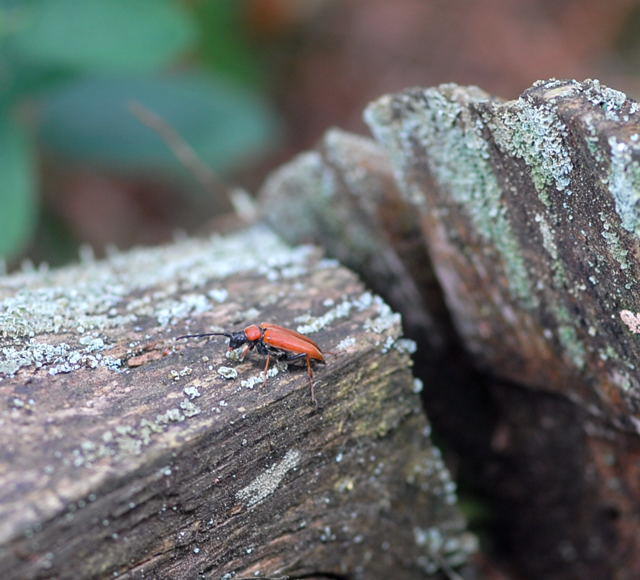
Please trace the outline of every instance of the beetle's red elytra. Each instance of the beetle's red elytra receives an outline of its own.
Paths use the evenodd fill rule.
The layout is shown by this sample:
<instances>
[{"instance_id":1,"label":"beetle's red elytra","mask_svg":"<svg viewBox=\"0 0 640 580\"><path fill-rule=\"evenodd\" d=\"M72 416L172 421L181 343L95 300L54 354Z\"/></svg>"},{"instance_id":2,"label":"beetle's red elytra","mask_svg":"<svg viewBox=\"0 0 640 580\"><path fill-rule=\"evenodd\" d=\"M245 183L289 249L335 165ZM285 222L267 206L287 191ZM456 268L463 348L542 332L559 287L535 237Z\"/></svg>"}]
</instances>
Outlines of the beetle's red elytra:
<instances>
[{"instance_id":1,"label":"beetle's red elytra","mask_svg":"<svg viewBox=\"0 0 640 580\"><path fill-rule=\"evenodd\" d=\"M261 354L267 356L264 371L266 381L267 373L272 357L290 362L305 359L310 386L312 402L317 405L314 389L312 361L319 363L325 363L325 357L319 346L310 338L291 329L271 323L263 322L247 326L245 329L235 332L220 332L193 334L180 336L175 339L197 338L213 336L225 336L229 338L229 351L243 346L242 359L254 348Z\"/></svg>"}]
</instances>

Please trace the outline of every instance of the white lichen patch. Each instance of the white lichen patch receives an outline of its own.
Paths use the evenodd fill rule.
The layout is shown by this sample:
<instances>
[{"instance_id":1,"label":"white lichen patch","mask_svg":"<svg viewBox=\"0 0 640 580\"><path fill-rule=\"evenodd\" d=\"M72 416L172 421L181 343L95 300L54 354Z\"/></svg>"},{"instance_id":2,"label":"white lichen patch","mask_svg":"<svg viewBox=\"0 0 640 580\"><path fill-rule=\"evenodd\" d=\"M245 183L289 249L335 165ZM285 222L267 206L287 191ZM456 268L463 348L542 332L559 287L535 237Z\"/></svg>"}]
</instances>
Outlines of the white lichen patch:
<instances>
[{"instance_id":1,"label":"white lichen patch","mask_svg":"<svg viewBox=\"0 0 640 580\"><path fill-rule=\"evenodd\" d=\"M269 367L265 378L265 373L261 372L257 375L252 376L247 379L243 379L240 383L243 388L253 389L256 385L261 384L266 382L266 380L277 376L282 370L286 370L287 366L287 362L278 360Z\"/></svg>"},{"instance_id":2,"label":"white lichen patch","mask_svg":"<svg viewBox=\"0 0 640 580\"><path fill-rule=\"evenodd\" d=\"M252 507L260 503L277 490L287 473L297 467L302 456L301 452L294 449L287 451L283 459L269 467L248 485L237 492L236 495L237 500L247 505L247 507Z\"/></svg>"},{"instance_id":3,"label":"white lichen patch","mask_svg":"<svg viewBox=\"0 0 640 580\"><path fill-rule=\"evenodd\" d=\"M296 328L297 332L304 334L308 334L317 332L328 326L336 320L348 317L350 313L354 310L361 312L367 309L374 303L383 303L381 298L373 295L369 292L365 292L358 296L351 299L347 299L334 306L328 310L323 315L316 317L309 314L302 315L296 318L294 322L303 323ZM333 305L332 301L329 305Z\"/></svg>"},{"instance_id":4,"label":"white lichen patch","mask_svg":"<svg viewBox=\"0 0 640 580\"><path fill-rule=\"evenodd\" d=\"M313 249L308 246L300 246L292 250L267 228L258 226L228 237L213 236L207 239L183 239L170 246L133 250L125 254L111 253L104 261L86 260L82 264L45 272L28 270L0 278L0 374L10 376L25 366L49 366L56 372L67 372L81 366L119 368L119 360L98 355L110 345L109 336L127 326L132 326L142 319L154 319L160 327L169 326L192 315L208 311L228 298L228 293L222 286L206 292L201 289L213 280L222 280L237 273L248 272L270 278L300 274L308 265ZM67 333L71 335L63 345L49 345L38 339L39 335Z\"/></svg>"},{"instance_id":5,"label":"white lichen patch","mask_svg":"<svg viewBox=\"0 0 640 580\"><path fill-rule=\"evenodd\" d=\"M226 301L229 295L228 291L224 288L214 288L207 292L207 296L217 303L222 303Z\"/></svg>"},{"instance_id":6,"label":"white lichen patch","mask_svg":"<svg viewBox=\"0 0 640 580\"><path fill-rule=\"evenodd\" d=\"M39 342L35 339L30 339L23 343L22 348L10 346L0 348L0 375L13 376L20 368L27 367L38 369L46 367L48 373L52 375L71 372L81 367L94 368L101 366L112 369L120 367L120 360L105 356L94 351L104 347L104 341L99 347L97 342L92 342L85 346L74 349L67 343L61 343L54 345Z\"/></svg>"},{"instance_id":7,"label":"white lichen patch","mask_svg":"<svg viewBox=\"0 0 640 580\"><path fill-rule=\"evenodd\" d=\"M10 376L14 374L21 368L25 366L32 366L36 368L40 368L46 364L60 364L64 362L70 350L69 344L61 343L57 345L41 344L31 338L23 348L7 347L0 348L0 352L3 358L0 358L0 374Z\"/></svg>"},{"instance_id":8,"label":"white lichen patch","mask_svg":"<svg viewBox=\"0 0 640 580\"><path fill-rule=\"evenodd\" d=\"M387 337L382 345L381 351L383 354L389 352L394 345L395 343L395 338L392 336L387 336Z\"/></svg>"},{"instance_id":9,"label":"white lichen patch","mask_svg":"<svg viewBox=\"0 0 640 580\"><path fill-rule=\"evenodd\" d=\"M571 322L570 324L560 324L558 327L558 338L566 354L573 363L576 368L581 369L583 368L586 362L586 351L584 346L578 335L574 327ZM558 308L554 311L558 314Z\"/></svg>"},{"instance_id":10,"label":"white lichen patch","mask_svg":"<svg viewBox=\"0 0 640 580\"><path fill-rule=\"evenodd\" d=\"M526 97L500 105L496 105L488 124L496 143L501 150L513 157L523 159L530 169L533 183L543 202L548 202L547 188L552 187L560 192L570 188L573 166L568 148L565 143L568 132L566 125L561 121L553 105L545 103L537 103Z\"/></svg>"},{"instance_id":11,"label":"white lichen patch","mask_svg":"<svg viewBox=\"0 0 640 580\"><path fill-rule=\"evenodd\" d=\"M628 328L632 333L636 334L640 334L640 313L634 313L628 310L622 310L620 313L620 317L622 321Z\"/></svg>"},{"instance_id":12,"label":"white lichen patch","mask_svg":"<svg viewBox=\"0 0 640 580\"><path fill-rule=\"evenodd\" d=\"M426 528L414 527L414 542L423 550L423 554L418 559L418 563L427 574L431 575L442 569L446 570L448 576L452 578L454 573L451 568L462 565L467 562L470 556L478 550L478 540L472 533L462 533L457 536L443 534L442 528L434 527Z\"/></svg>"},{"instance_id":13,"label":"white lichen patch","mask_svg":"<svg viewBox=\"0 0 640 580\"><path fill-rule=\"evenodd\" d=\"M264 377L261 373L260 375L255 375L246 379L241 380L241 386L244 388L252 389L259 384L264 383Z\"/></svg>"},{"instance_id":14,"label":"white lichen patch","mask_svg":"<svg viewBox=\"0 0 640 580\"><path fill-rule=\"evenodd\" d=\"M629 260L629 252L625 247L620 237L613 226L607 221L606 216L604 212L599 212L599 216L602 222L601 236L605 239L611 255L619 264L621 270L626 270L630 268L631 264Z\"/></svg>"},{"instance_id":15,"label":"white lichen patch","mask_svg":"<svg viewBox=\"0 0 640 580\"><path fill-rule=\"evenodd\" d=\"M558 259L558 249L556 244L553 230L543 215L539 213L534 215L534 221L538 224L542 236L543 246L550 256L554 261Z\"/></svg>"},{"instance_id":16,"label":"white lichen patch","mask_svg":"<svg viewBox=\"0 0 640 580\"><path fill-rule=\"evenodd\" d=\"M444 533L441 527L432 527L426 528L414 527L414 541L421 549L421 555L418 560L424 570L431 574L444 567L455 567L467 561L470 555L477 551L478 547L477 539L473 534L461 530L459 534ZM434 494L448 505L454 505L457 501L456 486L445 466L440 452L437 448L433 448L429 456L411 465L406 475L406 481L411 485L416 486L426 493ZM429 437L428 428L425 433L425 437Z\"/></svg>"},{"instance_id":17,"label":"white lichen patch","mask_svg":"<svg viewBox=\"0 0 640 580\"><path fill-rule=\"evenodd\" d=\"M615 203L616 211L620 218L622 226L628 231L640 235L640 160L640 146L619 141L616 137L612 137L608 140L610 148L610 170L608 182L610 191Z\"/></svg>"},{"instance_id":18,"label":"white lichen patch","mask_svg":"<svg viewBox=\"0 0 640 580\"><path fill-rule=\"evenodd\" d=\"M364 324L364 329L380 334L394 327L399 327L401 324L401 315L392 311L392 310L380 297L376 296L374 300L378 315L373 318L366 320Z\"/></svg>"},{"instance_id":19,"label":"white lichen patch","mask_svg":"<svg viewBox=\"0 0 640 580\"><path fill-rule=\"evenodd\" d=\"M362 312L374 307L375 315L365 321L363 325L364 329L378 334L382 334L395 327L399 327L401 323L401 315L392 311L382 298L369 292L365 292L355 297L344 300L320 316L315 317L309 314L301 315L294 320L300 324L296 327L297 332L304 334L310 334L320 331L338 319L348 317L353 311ZM396 337L387 336L383 349L384 353L395 344ZM355 339L348 340L342 344L341 348L339 344L338 350L355 344Z\"/></svg>"},{"instance_id":20,"label":"white lichen patch","mask_svg":"<svg viewBox=\"0 0 640 580\"><path fill-rule=\"evenodd\" d=\"M628 392L635 391L637 394L638 384L638 380L634 375L633 377L623 370L619 369L613 369L610 373L611 382L624 392Z\"/></svg>"},{"instance_id":21,"label":"white lichen patch","mask_svg":"<svg viewBox=\"0 0 640 580\"><path fill-rule=\"evenodd\" d=\"M628 122L629 116L638 112L638 103L629 101L625 93L611 88L601 84L597 79L586 79L582 84L582 92L591 103L604 111L605 117L609 120L620 122Z\"/></svg>"},{"instance_id":22,"label":"white lichen patch","mask_svg":"<svg viewBox=\"0 0 640 580\"><path fill-rule=\"evenodd\" d=\"M155 316L160 326L173 325L180 320L192 315L196 315L201 313L206 312L212 308L208 295L202 294L186 294L174 299L168 299L160 302L155 305Z\"/></svg>"},{"instance_id":23,"label":"white lichen patch","mask_svg":"<svg viewBox=\"0 0 640 580\"><path fill-rule=\"evenodd\" d=\"M418 462L414 463L410 465L406 474L406 482L411 485L415 486L427 493L431 493L439 497L448 505L454 505L457 501L457 492L456 484L452 479L444 463L440 450L434 447L431 451L431 455Z\"/></svg>"},{"instance_id":24,"label":"white lichen patch","mask_svg":"<svg viewBox=\"0 0 640 580\"><path fill-rule=\"evenodd\" d=\"M225 353L225 356L228 360L236 362L242 362L243 358L243 347L242 347L231 350L227 350Z\"/></svg>"},{"instance_id":25,"label":"white lichen patch","mask_svg":"<svg viewBox=\"0 0 640 580\"><path fill-rule=\"evenodd\" d=\"M197 387L195 385L191 385L184 388L183 391L188 398L192 400L201 396L201 394Z\"/></svg>"},{"instance_id":26,"label":"white lichen patch","mask_svg":"<svg viewBox=\"0 0 640 580\"><path fill-rule=\"evenodd\" d=\"M218 374L224 378L229 380L237 378L238 374L237 370L231 367L221 366L217 368Z\"/></svg>"},{"instance_id":27,"label":"white lichen patch","mask_svg":"<svg viewBox=\"0 0 640 580\"><path fill-rule=\"evenodd\" d=\"M62 458L63 463L77 467L90 465L107 457L121 457L133 455L140 455L146 447L152 443L154 435L166 432L173 424L182 422L201 413L201 409L193 403L192 399L200 395L187 387L184 392L189 397L183 399L178 406L167 409L164 413L157 414L153 419L142 418L137 424L131 425L122 424L116 426L111 430L104 431L98 441L83 441L79 447L72 450L69 456ZM189 393L185 392L189 389Z\"/></svg>"},{"instance_id":28,"label":"white lichen patch","mask_svg":"<svg viewBox=\"0 0 640 580\"><path fill-rule=\"evenodd\" d=\"M202 410L189 399L185 398L180 404L180 408L184 414L185 417L191 417L196 415L200 413Z\"/></svg>"},{"instance_id":29,"label":"white lichen patch","mask_svg":"<svg viewBox=\"0 0 640 580\"><path fill-rule=\"evenodd\" d=\"M174 369L170 370L169 374L169 378L176 381L183 377L191 375L193 371L191 367L184 367L183 369L179 370L180 371Z\"/></svg>"},{"instance_id":30,"label":"white lichen patch","mask_svg":"<svg viewBox=\"0 0 640 580\"><path fill-rule=\"evenodd\" d=\"M411 355L417 353L417 344L414 340L406 338L401 338L396 340L394 344L394 348L399 352Z\"/></svg>"},{"instance_id":31,"label":"white lichen patch","mask_svg":"<svg viewBox=\"0 0 640 580\"><path fill-rule=\"evenodd\" d=\"M566 284L567 276L563 261L559 259L559 251L555 239L555 232L542 213L536 213L533 220L538 224L541 235L544 248L552 259L551 265L553 272L553 278L556 288L563 288Z\"/></svg>"},{"instance_id":32,"label":"white lichen patch","mask_svg":"<svg viewBox=\"0 0 640 580\"><path fill-rule=\"evenodd\" d=\"M340 341L335 347L336 351L347 351L356 345L356 339L352 336L348 336Z\"/></svg>"},{"instance_id":33,"label":"white lichen patch","mask_svg":"<svg viewBox=\"0 0 640 580\"><path fill-rule=\"evenodd\" d=\"M347 317L354 306L353 302L348 300L344 300L336 306L330 309L323 315L318 317L314 317L310 315L306 315L296 318L296 322L306 322L296 327L297 332L304 334L309 334L317 332L328 326L333 322L338 319Z\"/></svg>"}]
</instances>

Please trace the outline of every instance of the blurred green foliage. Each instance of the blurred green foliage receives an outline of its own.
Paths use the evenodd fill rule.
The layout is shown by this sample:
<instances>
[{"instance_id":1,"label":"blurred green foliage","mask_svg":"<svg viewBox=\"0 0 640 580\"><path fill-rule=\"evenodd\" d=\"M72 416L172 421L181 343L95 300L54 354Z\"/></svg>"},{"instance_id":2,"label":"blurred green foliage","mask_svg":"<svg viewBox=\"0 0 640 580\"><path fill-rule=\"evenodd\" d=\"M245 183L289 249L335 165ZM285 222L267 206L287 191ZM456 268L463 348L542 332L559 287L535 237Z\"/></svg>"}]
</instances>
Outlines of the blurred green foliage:
<instances>
[{"instance_id":1,"label":"blurred green foliage","mask_svg":"<svg viewBox=\"0 0 640 580\"><path fill-rule=\"evenodd\" d=\"M44 66L54 66L79 71L93 72L108 71L118 72L125 71L145 72L157 70L173 62L176 56L189 49L196 36L196 32L188 16L177 3L160 0L57 0L37 1L22 2L23 9L19 17L19 25L13 34L12 47L25 60Z\"/></svg>"},{"instance_id":2,"label":"blurred green foliage","mask_svg":"<svg viewBox=\"0 0 640 580\"><path fill-rule=\"evenodd\" d=\"M37 150L34 144L59 158L123 170L182 171L160 137L133 116L127 106L134 99L171 125L218 172L233 166L264 147L275 134L274 116L259 96L258 65L247 42L239 15L243 2L201 0L189 4L172 0L0 0L0 258L15 256L29 243L39 213L37 187Z\"/></svg>"},{"instance_id":3,"label":"blurred green foliage","mask_svg":"<svg viewBox=\"0 0 640 580\"><path fill-rule=\"evenodd\" d=\"M198 42L198 51L202 58L203 62L217 72L244 85L260 86L264 81L264 67L255 48L251 44L243 24L243 16L244 2L236 0L221 0L209 1L205 0L194 4L194 13L198 22L202 23L206 34L201 35Z\"/></svg>"},{"instance_id":4,"label":"blurred green foliage","mask_svg":"<svg viewBox=\"0 0 640 580\"><path fill-rule=\"evenodd\" d=\"M267 140L273 129L271 118L262 103L249 92L203 75L179 74L168 77L92 76L79 80L71 85L51 92L42 111L39 134L44 142L59 154L89 163L105 163L120 169L181 169L181 165L156 132L144 125L130 113L128 106L132 101L140 103L168 122L211 165L222 172Z\"/></svg>"},{"instance_id":5,"label":"blurred green foliage","mask_svg":"<svg viewBox=\"0 0 640 580\"><path fill-rule=\"evenodd\" d=\"M33 153L27 136L24 131L9 119L0 114L0 256L9 255L22 245L32 232L35 223L36 205L34 197L34 182Z\"/></svg>"}]
</instances>

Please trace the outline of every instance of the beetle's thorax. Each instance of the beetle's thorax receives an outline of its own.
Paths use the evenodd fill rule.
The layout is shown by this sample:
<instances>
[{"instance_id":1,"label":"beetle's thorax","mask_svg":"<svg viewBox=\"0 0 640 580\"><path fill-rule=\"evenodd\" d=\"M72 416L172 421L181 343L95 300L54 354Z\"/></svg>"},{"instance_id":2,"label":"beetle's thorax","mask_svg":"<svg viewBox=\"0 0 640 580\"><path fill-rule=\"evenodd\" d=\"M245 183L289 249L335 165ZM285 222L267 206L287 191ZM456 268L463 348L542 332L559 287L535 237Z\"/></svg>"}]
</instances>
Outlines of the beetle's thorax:
<instances>
[{"instance_id":1,"label":"beetle's thorax","mask_svg":"<svg viewBox=\"0 0 640 580\"><path fill-rule=\"evenodd\" d=\"M246 340L252 342L259 340L263 337L263 330L257 325L253 324L245 328L243 332L246 337Z\"/></svg>"}]
</instances>

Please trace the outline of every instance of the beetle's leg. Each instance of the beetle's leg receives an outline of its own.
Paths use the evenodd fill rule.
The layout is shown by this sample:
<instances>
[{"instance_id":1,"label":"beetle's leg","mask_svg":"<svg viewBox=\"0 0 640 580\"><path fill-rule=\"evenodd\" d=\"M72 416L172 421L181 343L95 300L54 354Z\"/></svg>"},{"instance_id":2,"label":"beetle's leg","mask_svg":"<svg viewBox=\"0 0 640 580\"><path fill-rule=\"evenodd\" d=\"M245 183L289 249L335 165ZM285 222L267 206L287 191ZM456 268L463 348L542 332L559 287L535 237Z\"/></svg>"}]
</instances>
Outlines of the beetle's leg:
<instances>
[{"instance_id":1,"label":"beetle's leg","mask_svg":"<svg viewBox=\"0 0 640 580\"><path fill-rule=\"evenodd\" d=\"M239 359L243 361L247 354L248 354L252 347L252 345L248 344L246 344L243 348L242 352Z\"/></svg>"},{"instance_id":2,"label":"beetle's leg","mask_svg":"<svg viewBox=\"0 0 640 580\"><path fill-rule=\"evenodd\" d=\"M311 398L315 406L317 406L317 401L315 397L313 377L314 375L313 370L311 364L311 357L306 353L290 353L285 356L285 360L289 362L297 360L304 358L306 359L307 370L309 379L309 383L311 395Z\"/></svg>"},{"instance_id":3,"label":"beetle's leg","mask_svg":"<svg viewBox=\"0 0 640 580\"><path fill-rule=\"evenodd\" d=\"M265 367L263 372L264 374L264 383L266 384L268 377L267 373L269 368L271 358L271 354L269 352L267 355Z\"/></svg>"},{"instance_id":4,"label":"beetle's leg","mask_svg":"<svg viewBox=\"0 0 640 580\"><path fill-rule=\"evenodd\" d=\"M313 371L311 364L311 357L307 355L306 359L308 374L310 380L313 379L314 374Z\"/></svg>"},{"instance_id":5,"label":"beetle's leg","mask_svg":"<svg viewBox=\"0 0 640 580\"><path fill-rule=\"evenodd\" d=\"M315 397L314 384L313 378L314 374L311 364L311 358L308 354L306 357L307 369L308 373L309 381L311 396L312 401L317 408L317 401Z\"/></svg>"}]
</instances>

